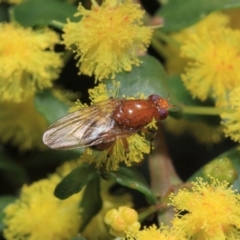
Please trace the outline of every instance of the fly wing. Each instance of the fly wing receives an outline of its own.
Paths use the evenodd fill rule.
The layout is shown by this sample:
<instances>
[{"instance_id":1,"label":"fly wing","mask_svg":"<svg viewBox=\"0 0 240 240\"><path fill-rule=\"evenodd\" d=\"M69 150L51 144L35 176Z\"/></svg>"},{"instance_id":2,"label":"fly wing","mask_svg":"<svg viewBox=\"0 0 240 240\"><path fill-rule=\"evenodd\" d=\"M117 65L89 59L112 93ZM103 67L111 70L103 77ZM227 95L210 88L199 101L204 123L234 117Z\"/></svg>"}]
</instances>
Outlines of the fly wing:
<instances>
[{"instance_id":1,"label":"fly wing","mask_svg":"<svg viewBox=\"0 0 240 240\"><path fill-rule=\"evenodd\" d=\"M109 132L112 137L115 133L114 128L115 122L112 118L112 114L114 110L120 102L116 99L110 99L72 113L60 119L51 125L49 127L43 136L43 142L51 148L56 149L72 149L84 147L93 146L99 144L103 142L109 142L113 140L109 136Z\"/></svg>"}]
</instances>

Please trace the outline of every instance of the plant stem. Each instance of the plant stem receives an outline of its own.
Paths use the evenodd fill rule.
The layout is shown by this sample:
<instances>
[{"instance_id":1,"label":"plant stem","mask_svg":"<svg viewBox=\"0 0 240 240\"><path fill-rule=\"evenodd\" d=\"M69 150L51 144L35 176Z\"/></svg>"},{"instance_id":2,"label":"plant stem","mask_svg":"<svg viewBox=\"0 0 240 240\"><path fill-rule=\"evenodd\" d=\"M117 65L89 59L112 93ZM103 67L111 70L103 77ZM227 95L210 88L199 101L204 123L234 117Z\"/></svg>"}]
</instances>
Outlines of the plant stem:
<instances>
[{"instance_id":1,"label":"plant stem","mask_svg":"<svg viewBox=\"0 0 240 240\"><path fill-rule=\"evenodd\" d=\"M147 209L140 213L138 219L140 222L144 220L150 215L158 211L159 209L158 210L157 206L153 205L151 207L150 205Z\"/></svg>"},{"instance_id":2,"label":"plant stem","mask_svg":"<svg viewBox=\"0 0 240 240\"><path fill-rule=\"evenodd\" d=\"M213 107L209 107L189 106L184 106L182 109L183 113L186 114L203 115L219 115L223 113L230 112L234 112L234 110L232 109L223 108Z\"/></svg>"},{"instance_id":3,"label":"plant stem","mask_svg":"<svg viewBox=\"0 0 240 240\"><path fill-rule=\"evenodd\" d=\"M165 48L165 46L155 37L153 37L151 43L151 44L156 51L157 51L159 55L163 56L164 58L168 58L168 54L169 55Z\"/></svg>"},{"instance_id":4,"label":"plant stem","mask_svg":"<svg viewBox=\"0 0 240 240\"><path fill-rule=\"evenodd\" d=\"M169 194L169 190L173 187L172 186L181 184L182 182L176 172L173 164L168 153L167 146L164 137L162 128L159 123L157 133L155 140L155 148L152 153L149 157L148 162L149 166L150 174L151 189L154 194L159 197L164 197ZM159 212L158 219L159 223L164 223L168 225L172 220L174 213L172 208L168 208L165 212Z\"/></svg>"}]
</instances>

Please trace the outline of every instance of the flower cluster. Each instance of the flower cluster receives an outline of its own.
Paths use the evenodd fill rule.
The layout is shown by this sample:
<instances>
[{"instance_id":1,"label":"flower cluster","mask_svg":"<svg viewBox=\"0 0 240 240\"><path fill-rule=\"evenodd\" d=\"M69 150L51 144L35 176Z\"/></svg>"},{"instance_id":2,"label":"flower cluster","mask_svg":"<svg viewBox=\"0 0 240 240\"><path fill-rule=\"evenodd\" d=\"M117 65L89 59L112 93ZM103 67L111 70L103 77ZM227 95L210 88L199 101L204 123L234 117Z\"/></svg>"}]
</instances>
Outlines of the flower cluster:
<instances>
[{"instance_id":1,"label":"flower cluster","mask_svg":"<svg viewBox=\"0 0 240 240\"><path fill-rule=\"evenodd\" d=\"M181 46L187 42L191 39L193 35L202 36L200 35L205 34L208 32L212 31L212 29L216 29L220 28L221 29L228 26L230 21L229 17L225 14L218 12L213 12L205 17L200 21L195 24L175 33L173 33L170 35L172 39L176 42L175 45L168 45L167 48L167 54L166 69L169 74L178 74L183 72L189 60L188 58L184 58L181 54L180 50Z\"/></svg>"},{"instance_id":2,"label":"flower cluster","mask_svg":"<svg viewBox=\"0 0 240 240\"><path fill-rule=\"evenodd\" d=\"M106 214L104 219L105 223L111 227L110 232L113 235L119 237L123 237L125 234L125 232L133 232L138 231L140 227L140 223L138 221L138 216L137 212L133 209L123 206L125 207L119 207L119 209L118 210L114 209L109 210Z\"/></svg>"},{"instance_id":3,"label":"flower cluster","mask_svg":"<svg viewBox=\"0 0 240 240\"><path fill-rule=\"evenodd\" d=\"M24 28L18 25L6 23L2 23L0 26L0 59L1 63L0 70L0 101L7 101L19 103L24 101L35 94L35 92L39 89L47 88L52 86L52 81L56 79L59 75L60 70L62 66L62 62L60 54L54 52L53 49L54 45L59 42L59 38L56 33L47 29L35 31L29 28Z\"/></svg>"},{"instance_id":4,"label":"flower cluster","mask_svg":"<svg viewBox=\"0 0 240 240\"><path fill-rule=\"evenodd\" d=\"M41 137L48 124L46 120L37 112L34 103L34 96L38 90L51 87L54 80L58 78L63 62L59 53L54 52L54 45L60 42L59 36L55 32L48 29L44 29L35 31L30 28L25 28L13 23L0 23L0 59L1 63L0 70L0 104L1 108L0 117L0 140L5 143L10 142L21 150L38 149L44 149L41 139Z\"/></svg>"},{"instance_id":5,"label":"flower cluster","mask_svg":"<svg viewBox=\"0 0 240 240\"><path fill-rule=\"evenodd\" d=\"M5 229L4 230L4 235L6 239L26 239L33 240L47 239L51 240L58 239L62 239L62 240L71 238L77 235L81 222L79 203L83 192L76 194L65 200L59 200L52 194L56 186L61 180L63 176L67 175L70 169L67 166L67 171L62 165L61 175L56 173L51 175L48 179L42 179L28 186L26 185L22 188L19 199L18 199L13 203L7 206L4 211L5 215L4 220Z\"/></svg>"},{"instance_id":6,"label":"flower cluster","mask_svg":"<svg viewBox=\"0 0 240 240\"><path fill-rule=\"evenodd\" d=\"M233 21L230 23L230 18L233 12L236 18L238 11L236 10L227 14L216 12L209 15L199 22L177 33L171 34L171 37L179 44L179 48L172 46L168 46L169 57L167 57L167 62L166 66L169 73L180 73L183 82L186 88L190 93L193 98L197 98L203 101L210 99L214 102L216 107L221 108L218 113L222 119L221 126L214 126L198 121L190 121L186 119L176 120L171 120L166 123L168 129L172 132L178 134L185 132L189 132L198 140L202 143L218 143L222 138L223 132L223 125L225 135L235 141L240 142L239 128L237 123L239 119L237 107L238 102L237 98L238 94L234 89L238 89L240 85L240 73L238 67L240 62L238 57L240 49L239 38L240 40L240 32L239 28L231 29Z\"/></svg>"},{"instance_id":7,"label":"flower cluster","mask_svg":"<svg viewBox=\"0 0 240 240\"><path fill-rule=\"evenodd\" d=\"M194 98L196 97L203 101L209 97L215 99L216 105L219 106L227 105L227 97L230 90L239 84L239 71L237 70L238 62L238 56L240 49L239 42L240 32L237 30L233 30L228 27L230 21L227 15L220 13L213 13L208 16L198 23L181 31L180 33L172 34L173 39L180 44L180 57L176 57L172 60L168 61L167 66L170 72L176 72L175 66L182 66L179 73L181 73L186 65L182 79L186 87L190 92Z\"/></svg>"},{"instance_id":8,"label":"flower cluster","mask_svg":"<svg viewBox=\"0 0 240 240\"><path fill-rule=\"evenodd\" d=\"M141 231L137 228L133 230L130 229L125 232L125 239L132 240L148 240L152 239L175 240L188 240L192 239L199 240L210 240L239 239L240 235L239 233L240 225L240 212L239 207L240 201L240 195L229 186L228 182L221 182L217 179L211 178L210 182L205 182L199 177L196 182L192 182L192 189L181 189L178 193L170 195L170 205L174 206L176 211L172 222L172 226L169 227L162 225L158 229L155 225L148 227L144 227ZM121 221L113 221L113 219L117 219L120 214L117 210L113 209L106 214L105 218L105 222L110 225L114 222L116 229L124 225Z\"/></svg>"},{"instance_id":9,"label":"flower cluster","mask_svg":"<svg viewBox=\"0 0 240 240\"><path fill-rule=\"evenodd\" d=\"M65 200L59 200L52 194L57 184L69 173L78 166L82 164L82 160L71 160L58 167L55 173L50 175L48 178L40 180L28 186L26 184L21 190L20 197L14 202L8 205L4 210L4 237L9 240L17 240L21 239L38 240L42 239L55 240L57 235L57 239L69 239L77 236L82 223L82 217L83 209L79 208L80 201L81 201L84 194L84 189L79 193L72 196ZM108 210L114 207L123 205L132 206L132 201L130 195L126 194L119 196L115 196L109 193L109 189L113 186L113 181L101 181L101 195L103 202L103 206L100 212L94 217L92 219L85 230L81 234L85 237L91 239L96 239L97 237L101 239L108 239L109 235L103 221L104 216ZM97 228L99 231L92 231L93 228Z\"/></svg>"},{"instance_id":10,"label":"flower cluster","mask_svg":"<svg viewBox=\"0 0 240 240\"><path fill-rule=\"evenodd\" d=\"M226 105L229 91L239 85L240 73L237 66L240 64L240 60L238 57L240 50L240 46L239 42L240 36L240 31L229 29L231 28L217 28L210 32L200 35L193 34L189 40L182 46L182 56L186 57L191 59L186 71L182 76L183 81L186 87L191 93L193 97L197 97L202 100L206 100L207 97L211 97L215 99L217 107Z\"/></svg>"},{"instance_id":11,"label":"flower cluster","mask_svg":"<svg viewBox=\"0 0 240 240\"><path fill-rule=\"evenodd\" d=\"M151 29L143 25L143 20L144 11L140 9L140 5L134 3L130 0L125 0L121 1L117 0L104 0L101 6L94 0L92 0L92 5L91 10L87 10L80 4L78 8L78 12L74 15L82 17L80 22L73 22L69 21L64 27L63 43L69 48L74 47L77 54L76 57L80 59L78 65L81 73L91 76L94 74L97 80L102 80L109 77L114 78L116 73L123 71L131 71L133 65L139 65L140 61L137 56L137 53L145 51L150 42L152 31Z\"/></svg>"},{"instance_id":12,"label":"flower cluster","mask_svg":"<svg viewBox=\"0 0 240 240\"><path fill-rule=\"evenodd\" d=\"M228 16L221 13L214 13L207 17L203 20L192 27L188 28L180 33L173 36L177 41L181 42L181 57L188 59L187 67L185 69L184 74L181 75L183 81L186 87L194 98L196 97L203 101L205 101L208 97L214 99L216 106L228 106L228 96L232 89L238 87L240 84L240 73L238 70L239 61L238 57L240 49L239 38L240 40L240 31L231 29L229 25L230 20Z\"/></svg>"},{"instance_id":13,"label":"flower cluster","mask_svg":"<svg viewBox=\"0 0 240 240\"><path fill-rule=\"evenodd\" d=\"M183 231L188 239L204 240L211 239L239 239L240 235L239 233L240 225L240 195L229 186L228 182L220 182L219 180L212 178L210 183L204 181L200 177L197 181L192 183L192 190L182 189L176 194L172 194L171 199L171 204L175 207L177 214L173 221L173 227Z\"/></svg>"}]
</instances>

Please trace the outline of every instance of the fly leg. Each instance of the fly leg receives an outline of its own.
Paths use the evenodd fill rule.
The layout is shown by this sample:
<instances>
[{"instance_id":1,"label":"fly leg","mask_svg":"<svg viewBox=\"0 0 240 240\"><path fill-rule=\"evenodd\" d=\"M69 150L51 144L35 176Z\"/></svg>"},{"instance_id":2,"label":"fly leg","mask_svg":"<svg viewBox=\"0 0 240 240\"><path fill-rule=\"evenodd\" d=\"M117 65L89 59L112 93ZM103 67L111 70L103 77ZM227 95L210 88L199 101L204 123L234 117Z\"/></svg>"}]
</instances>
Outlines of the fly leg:
<instances>
[{"instance_id":1,"label":"fly leg","mask_svg":"<svg viewBox=\"0 0 240 240\"><path fill-rule=\"evenodd\" d=\"M151 154L154 148L153 143L154 140L156 136L156 132L157 133L155 129L144 128L140 131L143 133L147 133L148 134L149 132L150 136L151 136L149 142L150 140L150 154Z\"/></svg>"},{"instance_id":2,"label":"fly leg","mask_svg":"<svg viewBox=\"0 0 240 240\"><path fill-rule=\"evenodd\" d=\"M107 148L106 150L107 152L105 160L102 165L101 170L103 178L104 178L104 174L103 174L106 170L108 165L112 163L109 163L109 159L113 152L115 145L115 140L114 142L111 142L111 146L109 142L108 150ZM128 154L130 150L129 151L129 146L127 141L126 138L122 138L124 139L121 139L125 153L126 158L128 159L128 155L126 154Z\"/></svg>"},{"instance_id":3,"label":"fly leg","mask_svg":"<svg viewBox=\"0 0 240 240\"><path fill-rule=\"evenodd\" d=\"M150 134L151 132L150 145L150 154L151 154L154 148L153 143L156 136L157 131L152 129L153 130L149 130Z\"/></svg>"},{"instance_id":4,"label":"fly leg","mask_svg":"<svg viewBox=\"0 0 240 240\"><path fill-rule=\"evenodd\" d=\"M122 138L124 139L121 139L125 153L125 156L127 160L129 160L129 156L128 153L130 152L129 147L129 146L128 142L126 138Z\"/></svg>"},{"instance_id":5,"label":"fly leg","mask_svg":"<svg viewBox=\"0 0 240 240\"><path fill-rule=\"evenodd\" d=\"M106 172L107 167L109 159L113 151L115 143L115 138L114 140L98 144L98 145L91 146L91 150L92 149L96 151L106 151L106 156L104 160L101 165L100 169L102 177L106 179L106 177L104 177L104 172Z\"/></svg>"},{"instance_id":6,"label":"fly leg","mask_svg":"<svg viewBox=\"0 0 240 240\"><path fill-rule=\"evenodd\" d=\"M107 168L109 167L108 165L112 163L108 161L110 161L110 157L112 154L114 148L115 142L113 142L108 149L104 150L107 152L106 155L105 160L102 162L100 170L101 176L103 179L108 180L109 178L108 172Z\"/></svg>"},{"instance_id":7,"label":"fly leg","mask_svg":"<svg viewBox=\"0 0 240 240\"><path fill-rule=\"evenodd\" d=\"M121 140L123 145L123 147L125 151L125 156L128 158L127 154L130 152L129 147L128 140L127 142L126 138L122 138Z\"/></svg>"}]
</instances>

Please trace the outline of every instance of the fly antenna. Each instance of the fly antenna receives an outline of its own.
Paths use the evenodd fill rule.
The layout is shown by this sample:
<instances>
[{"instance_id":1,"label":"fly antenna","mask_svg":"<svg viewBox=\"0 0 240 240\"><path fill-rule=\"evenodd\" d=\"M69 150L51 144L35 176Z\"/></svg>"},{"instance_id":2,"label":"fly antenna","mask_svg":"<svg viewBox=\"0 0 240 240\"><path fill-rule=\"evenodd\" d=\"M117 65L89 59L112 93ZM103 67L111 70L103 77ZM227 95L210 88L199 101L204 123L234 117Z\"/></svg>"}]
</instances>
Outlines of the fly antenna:
<instances>
[{"instance_id":1,"label":"fly antenna","mask_svg":"<svg viewBox=\"0 0 240 240\"><path fill-rule=\"evenodd\" d=\"M179 107L173 104L169 103L171 91L170 89L167 97L167 100L170 108L173 109L178 109Z\"/></svg>"}]
</instances>

